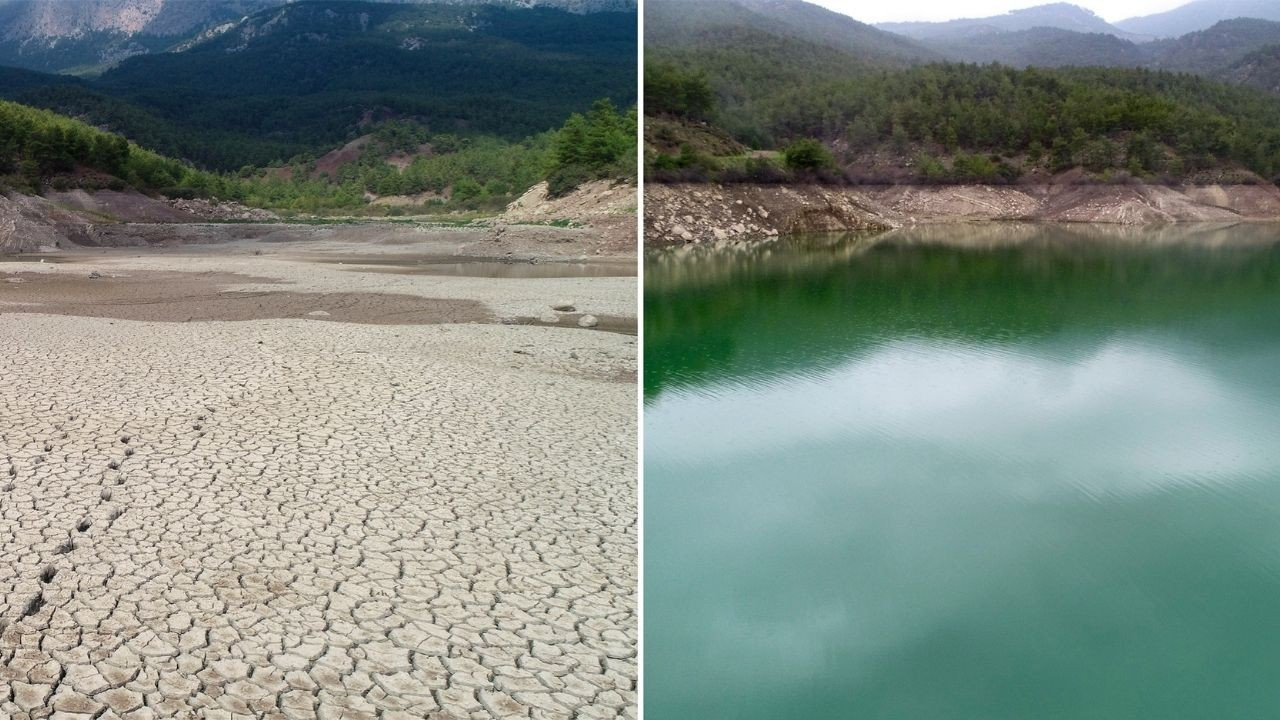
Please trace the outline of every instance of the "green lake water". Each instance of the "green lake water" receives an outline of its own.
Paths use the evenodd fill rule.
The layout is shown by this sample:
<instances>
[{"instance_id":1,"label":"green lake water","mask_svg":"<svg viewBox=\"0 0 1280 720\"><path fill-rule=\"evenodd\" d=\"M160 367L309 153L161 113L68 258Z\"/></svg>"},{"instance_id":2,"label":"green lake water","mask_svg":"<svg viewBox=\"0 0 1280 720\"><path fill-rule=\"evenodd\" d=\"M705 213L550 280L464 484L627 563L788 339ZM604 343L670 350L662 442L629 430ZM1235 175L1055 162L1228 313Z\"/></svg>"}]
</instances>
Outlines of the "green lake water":
<instances>
[{"instance_id":1,"label":"green lake water","mask_svg":"<svg viewBox=\"0 0 1280 720\"><path fill-rule=\"evenodd\" d=\"M809 237L749 248L656 252L645 260L644 701L647 720L838 718L902 720L1150 720L1280 718L1280 227L1142 229L998 225L900 231L876 237Z\"/></svg>"}]
</instances>

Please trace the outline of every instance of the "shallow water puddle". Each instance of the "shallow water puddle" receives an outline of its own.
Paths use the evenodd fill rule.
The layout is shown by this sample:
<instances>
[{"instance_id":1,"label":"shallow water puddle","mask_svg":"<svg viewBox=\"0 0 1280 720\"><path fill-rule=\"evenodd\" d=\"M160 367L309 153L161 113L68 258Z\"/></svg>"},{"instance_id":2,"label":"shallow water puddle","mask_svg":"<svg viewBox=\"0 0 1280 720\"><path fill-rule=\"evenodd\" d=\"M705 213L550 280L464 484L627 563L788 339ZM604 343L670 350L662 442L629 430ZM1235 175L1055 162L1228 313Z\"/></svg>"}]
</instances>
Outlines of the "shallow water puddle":
<instances>
[{"instance_id":1,"label":"shallow water puddle","mask_svg":"<svg viewBox=\"0 0 1280 720\"><path fill-rule=\"evenodd\" d=\"M506 279L596 277L635 277L637 273L636 262L557 262L500 261L454 258L370 258L366 257L342 260L328 259L315 261L324 264L344 265L348 271L417 275L476 277Z\"/></svg>"}]
</instances>

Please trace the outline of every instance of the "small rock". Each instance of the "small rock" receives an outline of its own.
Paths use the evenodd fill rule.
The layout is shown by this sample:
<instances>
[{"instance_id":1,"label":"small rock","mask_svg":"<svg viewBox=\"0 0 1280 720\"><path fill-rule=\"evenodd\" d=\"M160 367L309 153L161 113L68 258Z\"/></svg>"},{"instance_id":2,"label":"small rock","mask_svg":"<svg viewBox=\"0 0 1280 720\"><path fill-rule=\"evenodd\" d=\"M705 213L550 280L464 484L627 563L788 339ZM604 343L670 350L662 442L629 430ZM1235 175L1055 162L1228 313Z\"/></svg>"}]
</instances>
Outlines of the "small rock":
<instances>
[{"instance_id":1,"label":"small rock","mask_svg":"<svg viewBox=\"0 0 1280 720\"><path fill-rule=\"evenodd\" d=\"M103 276L97 271L91 271L88 276L89 279L99 279Z\"/></svg>"},{"instance_id":2,"label":"small rock","mask_svg":"<svg viewBox=\"0 0 1280 720\"><path fill-rule=\"evenodd\" d=\"M598 320L595 316L588 314L581 317L578 322L579 326L585 328L590 328L598 326Z\"/></svg>"},{"instance_id":3,"label":"small rock","mask_svg":"<svg viewBox=\"0 0 1280 720\"><path fill-rule=\"evenodd\" d=\"M308 316L321 317L329 317L330 313L326 311L319 310L308 312Z\"/></svg>"},{"instance_id":4,"label":"small rock","mask_svg":"<svg viewBox=\"0 0 1280 720\"><path fill-rule=\"evenodd\" d=\"M552 305L552 309L558 312L573 312L575 309L575 304L571 301L562 301Z\"/></svg>"}]
</instances>

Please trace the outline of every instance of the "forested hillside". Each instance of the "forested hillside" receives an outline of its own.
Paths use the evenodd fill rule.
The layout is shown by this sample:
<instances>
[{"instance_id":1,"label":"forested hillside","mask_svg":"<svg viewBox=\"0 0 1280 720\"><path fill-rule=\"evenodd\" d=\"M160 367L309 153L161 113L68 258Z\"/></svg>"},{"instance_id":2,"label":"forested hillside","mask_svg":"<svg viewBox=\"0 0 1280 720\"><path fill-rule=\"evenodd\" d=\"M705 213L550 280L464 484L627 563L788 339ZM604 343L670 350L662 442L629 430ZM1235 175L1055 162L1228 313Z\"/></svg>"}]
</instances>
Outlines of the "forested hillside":
<instances>
[{"instance_id":1,"label":"forested hillside","mask_svg":"<svg viewBox=\"0 0 1280 720\"><path fill-rule=\"evenodd\" d=\"M122 189L129 188L151 192L170 190L180 186L226 192L228 188L222 179L134 145L123 138L56 114L10 102L0 101L0 189L38 192L48 185L61 189L73 187Z\"/></svg>"},{"instance_id":2,"label":"forested hillside","mask_svg":"<svg viewBox=\"0 0 1280 720\"><path fill-rule=\"evenodd\" d=\"M193 40L262 10L282 6L296 0L0 0L0 64L44 71L97 74L126 58L137 55L170 51L190 44ZM408 4L497 5L509 7L546 7L580 13L612 11L635 12L635 0L373 0L379 2Z\"/></svg>"},{"instance_id":3,"label":"forested hillside","mask_svg":"<svg viewBox=\"0 0 1280 720\"><path fill-rule=\"evenodd\" d=\"M1081 180L1118 181L1127 178L1166 181L1187 178L1271 178L1280 172L1280 98L1191 76L1131 68L1016 69L1002 66L931 64L904 67L861 61L828 46L764 32L752 51L739 51L710 33L702 38L708 50L700 52L682 38L670 43L661 35L648 35L647 107L669 119L684 117L689 125L708 120L751 148L783 151L776 166L767 158L713 160L709 151L694 146L674 156L658 137L649 137L650 157L659 176L721 173L725 177L785 178L779 171L806 171L840 181L906 180L1012 182L1081 169Z\"/></svg>"},{"instance_id":4,"label":"forested hillside","mask_svg":"<svg viewBox=\"0 0 1280 720\"><path fill-rule=\"evenodd\" d=\"M337 152L246 175L241 197L250 205L300 210L353 209L365 206L368 196L399 196L409 201L383 208L395 212L407 205L423 210L500 209L538 182L547 179L550 195L564 194L586 181L604 178L636 180L636 111L619 112L609 100L599 100L585 113L571 115L561 128L515 142L491 136L465 136L433 133L427 128L411 121L391 121L377 125L345 163Z\"/></svg>"},{"instance_id":5,"label":"forested hillside","mask_svg":"<svg viewBox=\"0 0 1280 720\"><path fill-rule=\"evenodd\" d=\"M583 182L600 178L635 179L636 112L619 113L608 100L599 100L584 114L572 114L561 129L514 142L495 137L436 134L410 121L390 121L377 125L361 144L361 151L348 161L321 167L319 161L334 154L261 170L245 169L237 173L211 173L135 145L122 138L61 115L0 100L0 192L40 193L50 189L129 189L172 197L211 197L236 200L258 207L309 211L361 209L372 195L431 195L406 204L419 211L498 210L535 184L547 179L553 195L567 192ZM393 164L388 157L404 158L404 163Z\"/></svg>"},{"instance_id":6,"label":"forested hillside","mask_svg":"<svg viewBox=\"0 0 1280 720\"><path fill-rule=\"evenodd\" d=\"M1122 30L1140 35L1167 38L1176 37L1207 28L1221 21L1244 17L1280 21L1280 4L1272 0L1194 0L1163 13L1131 18L1114 24Z\"/></svg>"},{"instance_id":7,"label":"forested hillside","mask_svg":"<svg viewBox=\"0 0 1280 720\"><path fill-rule=\"evenodd\" d=\"M40 83L28 75L13 84L0 82L0 95L81 118L107 127L156 150L213 169L227 170L282 162L301 154L325 150L348 141L384 119L412 119L436 132L494 136L515 142L559 126L571 113L583 111L604 96L625 107L634 101L636 31L633 13L574 14L557 10L348 2L308 2L263 11L185 51L130 58L96 80L77 81L49 75Z\"/></svg>"},{"instance_id":8,"label":"forested hillside","mask_svg":"<svg viewBox=\"0 0 1280 720\"><path fill-rule=\"evenodd\" d=\"M996 62L1016 67L1107 66L1143 66L1151 61L1151 54L1146 46L1105 33L1084 33L1055 28L1039 27L1018 31L987 31L953 37L944 37L925 41L939 55L953 61L984 63Z\"/></svg>"},{"instance_id":9,"label":"forested hillside","mask_svg":"<svg viewBox=\"0 0 1280 720\"><path fill-rule=\"evenodd\" d=\"M765 53L773 54L790 47L792 43L835 50L841 53L843 62L905 64L921 60L940 59L937 55L919 44L801 0L652 0L645 3L646 39L653 38L666 49L681 49L693 52L738 51L747 55L757 42L766 43ZM745 59L735 53L724 57L723 62L740 62ZM812 61L821 62L825 56L811 56Z\"/></svg>"},{"instance_id":10,"label":"forested hillside","mask_svg":"<svg viewBox=\"0 0 1280 720\"><path fill-rule=\"evenodd\" d=\"M1280 43L1280 23L1256 18L1237 18L1218 22L1210 27L1177 37L1149 42L1137 42L1107 33L1086 33L1057 28L1041 27L1016 31L1008 31L979 27L967 32L925 38L919 41L941 57L953 61L985 63L997 62L1018 67L1102 66L1107 67L1141 67L1193 73L1213 78L1231 80L1229 70L1248 54Z\"/></svg>"}]
</instances>

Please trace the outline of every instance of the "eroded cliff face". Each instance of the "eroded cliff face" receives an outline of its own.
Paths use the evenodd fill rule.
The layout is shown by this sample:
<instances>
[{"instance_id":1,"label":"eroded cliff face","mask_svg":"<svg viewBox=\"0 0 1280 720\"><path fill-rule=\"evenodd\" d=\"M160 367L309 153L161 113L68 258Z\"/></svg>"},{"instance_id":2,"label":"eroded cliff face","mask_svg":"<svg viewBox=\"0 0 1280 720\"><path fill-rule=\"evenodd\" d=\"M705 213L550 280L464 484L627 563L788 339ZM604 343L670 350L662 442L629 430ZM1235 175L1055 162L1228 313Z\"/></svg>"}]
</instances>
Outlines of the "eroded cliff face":
<instances>
[{"instance_id":1,"label":"eroded cliff face","mask_svg":"<svg viewBox=\"0 0 1280 720\"><path fill-rule=\"evenodd\" d=\"M271 222L280 220L274 213L246 207L234 202L213 202L206 200L168 200L131 192L73 190L51 193L43 197L11 193L0 195L0 255L51 251L79 246L108 246L131 243L128 237L112 231L115 227L134 227L138 224L167 225L175 223L235 222Z\"/></svg>"},{"instance_id":2,"label":"eroded cliff face","mask_svg":"<svg viewBox=\"0 0 1280 720\"><path fill-rule=\"evenodd\" d=\"M46 199L18 194L0 195L0 254L14 254L28 252L55 250L73 242L72 238L81 237L89 224L84 218L63 210Z\"/></svg>"},{"instance_id":3,"label":"eroded cliff face","mask_svg":"<svg viewBox=\"0 0 1280 720\"><path fill-rule=\"evenodd\" d=\"M715 242L776 236L787 233L886 229L921 224L988 221L1088 222L1139 225L1185 222L1230 222L1244 220L1280 220L1280 190L1271 185L1225 185L1171 187L1150 185L918 186L876 186L682 185L648 185L645 190L645 244L651 246Z\"/></svg>"}]
</instances>

